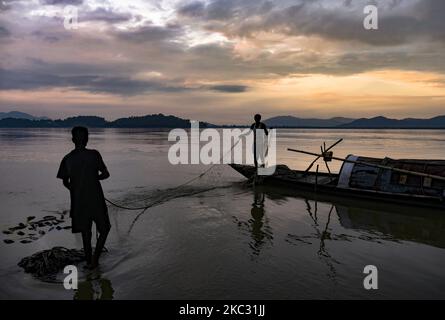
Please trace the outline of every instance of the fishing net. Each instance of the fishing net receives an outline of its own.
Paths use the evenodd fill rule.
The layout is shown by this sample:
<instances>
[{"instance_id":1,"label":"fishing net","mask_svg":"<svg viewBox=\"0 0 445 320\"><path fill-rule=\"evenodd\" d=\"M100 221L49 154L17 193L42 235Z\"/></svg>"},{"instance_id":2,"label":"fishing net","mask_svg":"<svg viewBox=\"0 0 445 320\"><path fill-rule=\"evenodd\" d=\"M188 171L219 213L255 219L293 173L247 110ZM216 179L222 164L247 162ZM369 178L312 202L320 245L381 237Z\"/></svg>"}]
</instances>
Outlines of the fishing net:
<instances>
[{"instance_id":1,"label":"fishing net","mask_svg":"<svg viewBox=\"0 0 445 320\"><path fill-rule=\"evenodd\" d=\"M41 251L34 254L28 257L23 258L18 264L19 267L23 268L26 273L30 273L36 278L47 282L55 281L57 274L63 270L68 265L75 265L85 260L83 250L69 249L62 247L53 247L52 249Z\"/></svg>"},{"instance_id":2,"label":"fishing net","mask_svg":"<svg viewBox=\"0 0 445 320\"><path fill-rule=\"evenodd\" d=\"M138 192L133 192L128 194L123 198L117 201L106 199L108 203L119 209L128 210L141 210L153 207L175 199L199 194L217 189L222 189L232 186L233 181L225 179L222 179L225 170L228 170L227 166L222 165L214 166L211 167L212 170L207 170L181 184L171 188L161 189L139 189Z\"/></svg>"}]
</instances>

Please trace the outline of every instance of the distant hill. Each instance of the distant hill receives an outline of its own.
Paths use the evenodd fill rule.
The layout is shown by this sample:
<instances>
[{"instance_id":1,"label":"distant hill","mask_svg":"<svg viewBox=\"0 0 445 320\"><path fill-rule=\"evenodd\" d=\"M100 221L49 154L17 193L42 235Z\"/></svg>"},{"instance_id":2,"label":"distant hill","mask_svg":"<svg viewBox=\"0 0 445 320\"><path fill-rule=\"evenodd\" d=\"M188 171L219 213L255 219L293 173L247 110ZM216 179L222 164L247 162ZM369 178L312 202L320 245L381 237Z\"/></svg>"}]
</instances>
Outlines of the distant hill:
<instances>
[{"instance_id":1,"label":"distant hill","mask_svg":"<svg viewBox=\"0 0 445 320\"><path fill-rule=\"evenodd\" d=\"M81 125L93 128L190 128L190 123L188 119L180 118L172 115L156 114L142 116L122 118L112 121L108 121L102 117L92 116L79 116L56 120L51 120L47 118L38 118L24 113L16 112L0 113L0 116L8 115L7 118L0 118L0 128L66 128ZM368 119L369 118L354 119L339 117L328 119L307 119L290 116L279 116L268 119L264 121L269 127L280 128L346 128L376 128L385 129L406 128L411 129L420 128L424 129L441 128L445 129L445 115L436 117L429 119L420 119L408 118L400 120L387 118L381 116ZM211 127L241 127L239 126L219 126L204 122L200 122L200 128Z\"/></svg>"},{"instance_id":2,"label":"distant hill","mask_svg":"<svg viewBox=\"0 0 445 320\"><path fill-rule=\"evenodd\" d=\"M32 115L25 113L17 111L12 111L10 112L0 112L0 119L11 118L19 119L38 120L49 120L49 118L45 117L36 117Z\"/></svg>"},{"instance_id":3,"label":"distant hill","mask_svg":"<svg viewBox=\"0 0 445 320\"><path fill-rule=\"evenodd\" d=\"M169 115L156 114L138 117L122 118L112 121L108 121L103 118L95 116L80 116L67 118L63 120L49 120L45 119L41 120L33 120L21 118L8 118L0 119L0 127L7 128L61 128L77 126L84 126L92 128L190 128L190 121L188 120ZM201 127L213 126L207 123L200 123Z\"/></svg>"},{"instance_id":4,"label":"distant hill","mask_svg":"<svg viewBox=\"0 0 445 320\"><path fill-rule=\"evenodd\" d=\"M336 127L354 121L354 119L348 118L338 117L327 119L322 119L310 118L308 119L291 116L275 116L277 117L269 118L263 122L270 127L328 127Z\"/></svg>"},{"instance_id":5,"label":"distant hill","mask_svg":"<svg viewBox=\"0 0 445 320\"><path fill-rule=\"evenodd\" d=\"M114 121L109 124L111 127L122 128L142 127L143 128L185 128L190 127L190 121L185 119L179 118L171 115L167 116L162 114L158 114L156 115L150 115L137 117L123 118L118 119Z\"/></svg>"},{"instance_id":6,"label":"distant hill","mask_svg":"<svg viewBox=\"0 0 445 320\"><path fill-rule=\"evenodd\" d=\"M430 119L422 119L408 118L400 120L396 119L392 119L380 116L368 119L369 118L363 118L352 121L352 122L340 125L339 127L344 128L378 128L382 129L387 128L420 128L424 129L433 128L445 128L445 116L440 116L434 117Z\"/></svg>"}]
</instances>

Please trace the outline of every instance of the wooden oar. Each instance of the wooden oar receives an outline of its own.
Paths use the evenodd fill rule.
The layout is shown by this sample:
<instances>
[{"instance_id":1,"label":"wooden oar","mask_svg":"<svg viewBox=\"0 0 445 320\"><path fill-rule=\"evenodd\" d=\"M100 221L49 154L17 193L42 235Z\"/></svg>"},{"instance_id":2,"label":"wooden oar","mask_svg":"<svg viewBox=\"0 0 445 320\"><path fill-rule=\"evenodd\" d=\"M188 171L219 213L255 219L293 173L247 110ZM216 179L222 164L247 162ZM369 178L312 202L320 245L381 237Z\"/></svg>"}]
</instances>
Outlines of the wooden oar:
<instances>
[{"instance_id":1,"label":"wooden oar","mask_svg":"<svg viewBox=\"0 0 445 320\"><path fill-rule=\"evenodd\" d=\"M319 159L324 155L317 155L317 157L309 166L305 171L304 174L306 174L312 167L317 161ZM342 138L340 139L329 147L329 148L324 150L325 152L330 150L338 144L344 140Z\"/></svg>"},{"instance_id":2,"label":"wooden oar","mask_svg":"<svg viewBox=\"0 0 445 320\"><path fill-rule=\"evenodd\" d=\"M425 177L438 180L445 181L445 177L434 175L419 172L407 170L403 169L395 168L388 166L381 165L368 163L367 162L350 160L333 156L332 159L339 161L367 166L375 167L394 171L402 173L408 174ZM289 151L306 154L315 156L319 157L317 159L323 156L319 154L311 152L300 150L288 148L287 150Z\"/></svg>"}]
</instances>

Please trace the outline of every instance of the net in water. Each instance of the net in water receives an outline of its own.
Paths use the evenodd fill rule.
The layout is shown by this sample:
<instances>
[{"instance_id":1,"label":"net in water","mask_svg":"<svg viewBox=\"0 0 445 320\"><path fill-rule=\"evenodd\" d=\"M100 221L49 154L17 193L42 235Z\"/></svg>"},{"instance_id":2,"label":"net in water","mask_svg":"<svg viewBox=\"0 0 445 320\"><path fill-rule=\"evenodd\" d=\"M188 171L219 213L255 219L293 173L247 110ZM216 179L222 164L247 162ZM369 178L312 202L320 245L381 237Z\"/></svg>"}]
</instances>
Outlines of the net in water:
<instances>
[{"instance_id":1,"label":"net in water","mask_svg":"<svg viewBox=\"0 0 445 320\"><path fill-rule=\"evenodd\" d=\"M19 267L23 268L26 273L30 273L36 278L45 281L55 281L57 274L63 270L66 265L75 265L85 260L83 250L73 249L69 249L62 247L53 247L52 249L40 251L30 256L23 258L18 264Z\"/></svg>"}]
</instances>

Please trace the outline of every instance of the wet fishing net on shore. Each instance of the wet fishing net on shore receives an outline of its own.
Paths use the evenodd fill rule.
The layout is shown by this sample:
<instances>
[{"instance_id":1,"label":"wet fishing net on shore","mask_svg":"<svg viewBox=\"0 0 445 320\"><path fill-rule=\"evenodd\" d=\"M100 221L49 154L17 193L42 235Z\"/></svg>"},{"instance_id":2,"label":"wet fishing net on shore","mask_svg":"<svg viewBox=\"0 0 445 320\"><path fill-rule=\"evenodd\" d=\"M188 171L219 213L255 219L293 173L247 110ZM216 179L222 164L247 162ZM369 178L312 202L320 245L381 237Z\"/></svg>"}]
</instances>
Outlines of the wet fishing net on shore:
<instances>
[{"instance_id":1,"label":"wet fishing net on shore","mask_svg":"<svg viewBox=\"0 0 445 320\"><path fill-rule=\"evenodd\" d=\"M52 249L40 251L30 256L23 258L18 264L19 267L23 268L26 273L30 273L34 277L40 280L48 282L52 282L56 281L57 274L61 272L68 265L75 265L85 260L83 250L73 249L68 249L64 247L53 247Z\"/></svg>"}]
</instances>

